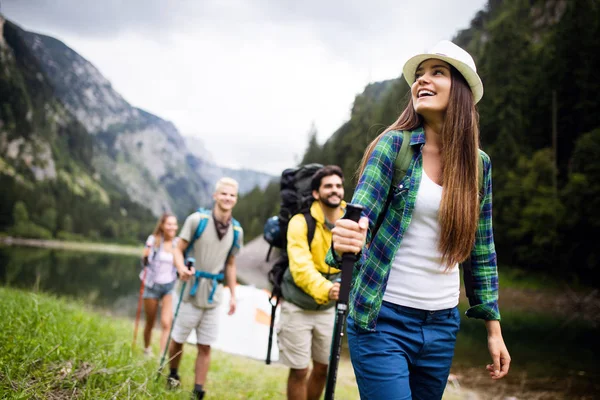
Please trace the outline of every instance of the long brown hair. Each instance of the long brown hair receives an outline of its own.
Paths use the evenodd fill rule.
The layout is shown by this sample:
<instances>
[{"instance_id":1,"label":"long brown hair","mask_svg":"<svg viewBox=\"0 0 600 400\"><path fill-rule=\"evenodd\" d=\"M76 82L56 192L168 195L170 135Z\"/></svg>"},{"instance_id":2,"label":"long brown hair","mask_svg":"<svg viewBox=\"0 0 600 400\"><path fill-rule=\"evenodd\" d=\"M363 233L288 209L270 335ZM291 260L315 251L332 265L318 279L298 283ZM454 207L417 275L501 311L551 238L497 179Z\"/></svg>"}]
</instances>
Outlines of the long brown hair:
<instances>
[{"instance_id":1,"label":"long brown hair","mask_svg":"<svg viewBox=\"0 0 600 400\"><path fill-rule=\"evenodd\" d=\"M441 140L442 182L443 190L438 219L441 229L438 247L442 255L442 263L450 267L467 259L474 244L479 212L478 191L479 117L471 91L465 79L455 68L451 66L451 86L448 105L440 134ZM369 144L363 156L357 175L361 176L371 155L380 139L390 130L413 130L423 124L423 118L415 111L411 95L408 104L398 119Z\"/></svg>"},{"instance_id":2,"label":"long brown hair","mask_svg":"<svg viewBox=\"0 0 600 400\"><path fill-rule=\"evenodd\" d=\"M156 247L160 247L161 243L162 245L162 240L164 240L164 236L163 225L168 218L171 217L175 217L175 215L171 213L166 212L162 214L162 215L159 219L156 225L152 234L154 235L155 240L154 242Z\"/></svg>"}]
</instances>

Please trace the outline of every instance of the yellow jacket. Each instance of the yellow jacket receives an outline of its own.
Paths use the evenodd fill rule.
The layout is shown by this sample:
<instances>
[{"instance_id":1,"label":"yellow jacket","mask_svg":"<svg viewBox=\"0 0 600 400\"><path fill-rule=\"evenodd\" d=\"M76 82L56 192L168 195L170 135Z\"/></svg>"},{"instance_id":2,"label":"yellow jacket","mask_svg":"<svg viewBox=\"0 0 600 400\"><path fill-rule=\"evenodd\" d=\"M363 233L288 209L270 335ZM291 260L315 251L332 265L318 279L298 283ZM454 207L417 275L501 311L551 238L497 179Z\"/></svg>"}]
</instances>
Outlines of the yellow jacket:
<instances>
[{"instance_id":1,"label":"yellow jacket","mask_svg":"<svg viewBox=\"0 0 600 400\"><path fill-rule=\"evenodd\" d=\"M288 224L287 237L287 252L289 260L289 269L295 284L314 299L319 304L329 304L329 291L334 284L321 274L335 274L342 271L330 266L325 263L325 257L331 245L332 233L324 224L325 220L324 214L318 201L314 201L310 209L310 213L316 222L315 235L310 246L307 240L308 227L303 214L294 215ZM342 201L342 208L346 208L346 203Z\"/></svg>"}]
</instances>

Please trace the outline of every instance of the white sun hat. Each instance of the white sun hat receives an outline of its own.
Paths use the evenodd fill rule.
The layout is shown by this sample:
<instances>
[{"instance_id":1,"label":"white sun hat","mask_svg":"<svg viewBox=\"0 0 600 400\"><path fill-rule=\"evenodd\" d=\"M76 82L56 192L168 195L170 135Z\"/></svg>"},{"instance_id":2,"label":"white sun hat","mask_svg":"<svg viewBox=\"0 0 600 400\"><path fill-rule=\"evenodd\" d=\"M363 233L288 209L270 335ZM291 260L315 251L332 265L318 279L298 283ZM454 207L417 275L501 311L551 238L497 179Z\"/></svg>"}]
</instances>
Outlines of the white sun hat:
<instances>
[{"instance_id":1,"label":"white sun hat","mask_svg":"<svg viewBox=\"0 0 600 400\"><path fill-rule=\"evenodd\" d=\"M415 82L415 74L418 67L423 61L430 59L438 59L446 62L458 70L466 80L469 85L474 97L474 102L478 103L481 99L483 95L483 85L481 80L476 71L476 67L473 59L470 54L455 44L447 40L443 40L438 43L427 53L415 55L406 62L403 68L403 75L410 86Z\"/></svg>"}]
</instances>

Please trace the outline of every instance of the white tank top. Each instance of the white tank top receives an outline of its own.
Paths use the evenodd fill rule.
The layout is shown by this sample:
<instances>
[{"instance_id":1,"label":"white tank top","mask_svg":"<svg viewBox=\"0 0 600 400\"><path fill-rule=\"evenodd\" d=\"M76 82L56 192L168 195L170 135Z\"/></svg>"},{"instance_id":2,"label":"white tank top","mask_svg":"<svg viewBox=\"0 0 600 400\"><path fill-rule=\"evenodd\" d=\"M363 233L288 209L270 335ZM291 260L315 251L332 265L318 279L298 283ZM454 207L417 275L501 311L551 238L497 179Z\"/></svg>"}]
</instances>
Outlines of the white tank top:
<instances>
[{"instance_id":1,"label":"white tank top","mask_svg":"<svg viewBox=\"0 0 600 400\"><path fill-rule=\"evenodd\" d=\"M148 271L146 273L145 285L152 287L155 283L162 284L171 283L177 279L176 270L174 263L173 253L165 250L161 244L158 248L155 248L155 239L154 235L150 235L145 243L147 247L151 248L149 259L150 263ZM176 236L172 241L172 247L177 247L178 239ZM143 276L143 272L139 276Z\"/></svg>"},{"instance_id":2,"label":"white tank top","mask_svg":"<svg viewBox=\"0 0 600 400\"><path fill-rule=\"evenodd\" d=\"M440 229L438 216L442 195L442 187L438 185L428 177L423 169L422 177L416 200L411 222L404 235L402 241L393 261L383 300L396 304L423 310L433 311L455 307L459 302L460 282L458 264L449 270L441 262L441 254L438 248Z\"/></svg>"}]
</instances>

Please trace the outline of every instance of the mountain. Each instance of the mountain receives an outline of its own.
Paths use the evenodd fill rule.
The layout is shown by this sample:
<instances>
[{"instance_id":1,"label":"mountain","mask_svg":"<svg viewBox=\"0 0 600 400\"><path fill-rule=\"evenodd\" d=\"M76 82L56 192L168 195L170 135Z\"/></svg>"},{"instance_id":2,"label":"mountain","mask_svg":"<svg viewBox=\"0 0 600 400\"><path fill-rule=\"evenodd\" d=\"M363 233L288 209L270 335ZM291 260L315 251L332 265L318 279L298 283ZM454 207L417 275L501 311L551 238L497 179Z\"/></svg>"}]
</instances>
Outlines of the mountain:
<instances>
[{"instance_id":1,"label":"mountain","mask_svg":"<svg viewBox=\"0 0 600 400\"><path fill-rule=\"evenodd\" d=\"M182 217L198 206L210 206L215 181L226 174L240 180L240 192L244 193L257 186L264 188L273 177L267 174L246 170L233 170L216 165L208 152L195 146L193 152L172 123L129 104L110 84L93 65L63 43L53 38L23 30L0 15L0 95L0 179L9 183L13 193L1 203L0 230L14 223L11 212L18 201L32 202L21 197L46 188L54 210L66 201L64 195L56 196L59 187L85 199L87 213L95 203L109 208L121 202L120 214L127 214L128 208L149 209L156 216L166 210L172 211ZM103 228L77 227L85 216L72 216L65 211L58 219L68 216L76 221L74 231L87 236L90 229L102 236ZM39 220L41 211L31 215ZM29 204L27 208L34 209L35 205Z\"/></svg>"},{"instance_id":2,"label":"mountain","mask_svg":"<svg viewBox=\"0 0 600 400\"><path fill-rule=\"evenodd\" d=\"M186 146L191 154L198 158L202 159L207 162L211 163L215 163L214 159L210 153L206 150L205 144L203 140L197 137L185 136L184 138Z\"/></svg>"},{"instance_id":3,"label":"mountain","mask_svg":"<svg viewBox=\"0 0 600 400\"><path fill-rule=\"evenodd\" d=\"M213 158L205 149L199 150L197 145L192 153L184 139L173 124L129 104L110 84L93 65L63 43L51 37L25 31L9 22L14 34L20 37L32 56L36 59L40 70L36 73L45 78L57 99L75 119L83 125L89 134L95 137L93 166L126 192L134 201L149 207L157 214L163 210L184 209L209 202L215 180L225 173L243 175L245 180L243 191L251 190L255 185L263 187L272 177L266 174L247 171L223 170L213 162Z\"/></svg>"},{"instance_id":4,"label":"mountain","mask_svg":"<svg viewBox=\"0 0 600 400\"><path fill-rule=\"evenodd\" d=\"M2 192L0 199L0 230L19 236L50 238L54 237L75 240L85 237L91 239L112 239L131 242L139 240L142 231L148 232L152 227L154 218L147 209L131 201L127 195L96 170L92 162L95 151L94 138L54 94L54 89L45 75L38 61L25 42L20 29L0 16L0 185Z\"/></svg>"},{"instance_id":5,"label":"mountain","mask_svg":"<svg viewBox=\"0 0 600 400\"><path fill-rule=\"evenodd\" d=\"M202 171L202 176L210 182L215 183L221 176L228 176L238 181L239 185L239 190L241 194L245 194L257 187L261 189L265 188L269 182L273 181L275 177L269 174L257 171L246 169L235 169L218 166L211 155L206 149L204 143L200 138L187 136L183 138L189 151L196 159L194 162L198 164L196 168Z\"/></svg>"},{"instance_id":6,"label":"mountain","mask_svg":"<svg viewBox=\"0 0 600 400\"><path fill-rule=\"evenodd\" d=\"M212 162L212 157L208 152L190 151L184 139L173 124L131 105L123 99L93 65L63 43L53 38L31 32L21 31L24 40L35 55L55 90L55 94L71 113L87 128L88 132L98 138L97 145L102 149L97 154L94 164L99 171L121 186L133 200L150 208L157 214L165 210L188 210L200 204L206 205L211 202L213 184L226 172ZM247 171L242 194L257 185L263 187L272 178L268 175Z\"/></svg>"}]
</instances>

